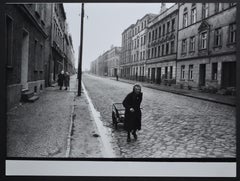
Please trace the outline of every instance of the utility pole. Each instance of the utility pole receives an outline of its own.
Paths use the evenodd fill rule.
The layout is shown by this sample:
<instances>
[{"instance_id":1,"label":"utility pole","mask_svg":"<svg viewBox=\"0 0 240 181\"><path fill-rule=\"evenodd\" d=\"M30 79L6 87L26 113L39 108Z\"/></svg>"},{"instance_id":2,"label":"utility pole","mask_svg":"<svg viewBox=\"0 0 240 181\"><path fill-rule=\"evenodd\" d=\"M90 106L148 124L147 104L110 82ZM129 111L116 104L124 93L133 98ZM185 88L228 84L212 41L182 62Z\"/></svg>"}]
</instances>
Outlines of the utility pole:
<instances>
[{"instance_id":1,"label":"utility pole","mask_svg":"<svg viewBox=\"0 0 240 181\"><path fill-rule=\"evenodd\" d=\"M83 32L84 16L84 3L82 3L81 18L81 23L80 38L79 56L78 69L78 96L81 96L81 87L82 71L82 57L83 41Z\"/></svg>"}]
</instances>

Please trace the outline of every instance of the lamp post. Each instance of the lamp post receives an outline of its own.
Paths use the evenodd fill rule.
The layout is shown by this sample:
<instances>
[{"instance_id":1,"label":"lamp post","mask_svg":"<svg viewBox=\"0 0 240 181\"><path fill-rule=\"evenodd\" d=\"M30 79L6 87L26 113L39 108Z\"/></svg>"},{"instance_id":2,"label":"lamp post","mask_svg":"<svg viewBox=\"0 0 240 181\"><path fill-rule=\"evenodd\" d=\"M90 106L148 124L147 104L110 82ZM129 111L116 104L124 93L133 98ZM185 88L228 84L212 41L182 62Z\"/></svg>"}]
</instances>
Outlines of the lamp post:
<instances>
[{"instance_id":1,"label":"lamp post","mask_svg":"<svg viewBox=\"0 0 240 181\"><path fill-rule=\"evenodd\" d=\"M78 69L78 96L81 96L81 87L82 71L82 57L83 41L83 32L84 16L84 3L82 3L81 14L81 23L80 38L79 56Z\"/></svg>"}]
</instances>

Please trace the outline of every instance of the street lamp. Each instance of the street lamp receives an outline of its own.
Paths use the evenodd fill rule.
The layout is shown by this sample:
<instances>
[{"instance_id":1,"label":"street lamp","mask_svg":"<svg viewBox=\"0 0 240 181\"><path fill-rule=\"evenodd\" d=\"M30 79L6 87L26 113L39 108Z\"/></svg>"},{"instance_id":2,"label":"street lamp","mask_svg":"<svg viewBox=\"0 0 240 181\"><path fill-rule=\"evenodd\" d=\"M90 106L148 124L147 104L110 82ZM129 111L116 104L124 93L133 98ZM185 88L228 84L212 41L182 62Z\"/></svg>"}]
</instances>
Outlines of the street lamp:
<instances>
[{"instance_id":1,"label":"street lamp","mask_svg":"<svg viewBox=\"0 0 240 181\"><path fill-rule=\"evenodd\" d=\"M82 57L83 41L83 32L84 16L84 3L82 3L81 18L81 23L80 38L79 56L78 69L78 96L81 96L81 87L82 71Z\"/></svg>"}]
</instances>

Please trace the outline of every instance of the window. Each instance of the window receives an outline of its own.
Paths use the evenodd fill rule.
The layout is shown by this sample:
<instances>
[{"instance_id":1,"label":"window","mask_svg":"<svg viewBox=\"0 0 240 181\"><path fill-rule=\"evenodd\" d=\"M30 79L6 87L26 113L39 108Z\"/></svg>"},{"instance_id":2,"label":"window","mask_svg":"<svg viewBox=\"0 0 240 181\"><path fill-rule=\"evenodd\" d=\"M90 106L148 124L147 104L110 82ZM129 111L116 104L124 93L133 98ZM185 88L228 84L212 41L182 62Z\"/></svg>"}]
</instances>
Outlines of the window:
<instances>
[{"instance_id":1,"label":"window","mask_svg":"<svg viewBox=\"0 0 240 181\"><path fill-rule=\"evenodd\" d=\"M183 20L183 27L187 27L188 23L188 15L187 8L184 9Z\"/></svg>"},{"instance_id":2,"label":"window","mask_svg":"<svg viewBox=\"0 0 240 181\"><path fill-rule=\"evenodd\" d=\"M172 31L175 31L175 19L172 19Z\"/></svg>"},{"instance_id":3,"label":"window","mask_svg":"<svg viewBox=\"0 0 240 181\"><path fill-rule=\"evenodd\" d=\"M171 41L171 45L170 54L174 53L174 41Z\"/></svg>"},{"instance_id":4,"label":"window","mask_svg":"<svg viewBox=\"0 0 240 181\"><path fill-rule=\"evenodd\" d=\"M169 54L169 45L170 44L166 43L166 54Z\"/></svg>"},{"instance_id":5,"label":"window","mask_svg":"<svg viewBox=\"0 0 240 181\"><path fill-rule=\"evenodd\" d=\"M195 51L195 36L191 37L190 38L190 44L189 51L191 52Z\"/></svg>"},{"instance_id":6,"label":"window","mask_svg":"<svg viewBox=\"0 0 240 181\"><path fill-rule=\"evenodd\" d=\"M143 40L143 45L145 45L146 41L146 35L144 35Z\"/></svg>"},{"instance_id":7,"label":"window","mask_svg":"<svg viewBox=\"0 0 240 181\"><path fill-rule=\"evenodd\" d=\"M172 79L173 73L173 66L170 66L170 75L169 79Z\"/></svg>"},{"instance_id":8,"label":"window","mask_svg":"<svg viewBox=\"0 0 240 181\"><path fill-rule=\"evenodd\" d=\"M162 44L162 52L161 50L162 54L161 52L162 56L165 55L165 49L164 51L165 47L164 49L164 44Z\"/></svg>"},{"instance_id":9,"label":"window","mask_svg":"<svg viewBox=\"0 0 240 181\"><path fill-rule=\"evenodd\" d=\"M221 35L221 28L217 28L219 29L215 29L214 36L214 46L221 46L221 38L222 40Z\"/></svg>"},{"instance_id":10,"label":"window","mask_svg":"<svg viewBox=\"0 0 240 181\"><path fill-rule=\"evenodd\" d=\"M139 37L137 40L137 47L139 47Z\"/></svg>"},{"instance_id":11,"label":"window","mask_svg":"<svg viewBox=\"0 0 240 181\"><path fill-rule=\"evenodd\" d=\"M230 24L229 27L229 43L235 43L236 41L236 24L234 23L235 24Z\"/></svg>"},{"instance_id":12,"label":"window","mask_svg":"<svg viewBox=\"0 0 240 181\"><path fill-rule=\"evenodd\" d=\"M165 33L165 24L163 24L162 34L164 37Z\"/></svg>"},{"instance_id":13,"label":"window","mask_svg":"<svg viewBox=\"0 0 240 181\"><path fill-rule=\"evenodd\" d=\"M156 56L160 57L160 48L161 48L159 44L158 49L158 55Z\"/></svg>"},{"instance_id":14,"label":"window","mask_svg":"<svg viewBox=\"0 0 240 181\"><path fill-rule=\"evenodd\" d=\"M161 37L161 26L159 26L159 37Z\"/></svg>"},{"instance_id":15,"label":"window","mask_svg":"<svg viewBox=\"0 0 240 181\"><path fill-rule=\"evenodd\" d=\"M151 42L151 32L149 32L149 42Z\"/></svg>"},{"instance_id":16,"label":"window","mask_svg":"<svg viewBox=\"0 0 240 181\"><path fill-rule=\"evenodd\" d=\"M154 41L154 29L152 32L152 41Z\"/></svg>"},{"instance_id":17,"label":"window","mask_svg":"<svg viewBox=\"0 0 240 181\"><path fill-rule=\"evenodd\" d=\"M165 79L169 78L168 77L168 67L165 67Z\"/></svg>"},{"instance_id":18,"label":"window","mask_svg":"<svg viewBox=\"0 0 240 181\"><path fill-rule=\"evenodd\" d=\"M34 70L36 71L38 68L38 64L37 66L38 61L37 48L38 41L36 39L34 42Z\"/></svg>"},{"instance_id":19,"label":"window","mask_svg":"<svg viewBox=\"0 0 240 181\"><path fill-rule=\"evenodd\" d=\"M185 74L185 65L182 65L181 68L181 79L184 80Z\"/></svg>"},{"instance_id":20,"label":"window","mask_svg":"<svg viewBox=\"0 0 240 181\"><path fill-rule=\"evenodd\" d=\"M182 40L182 53L186 53L187 51L187 39L183 39L185 40Z\"/></svg>"},{"instance_id":21,"label":"window","mask_svg":"<svg viewBox=\"0 0 240 181\"><path fill-rule=\"evenodd\" d=\"M217 80L217 75L218 63L212 63L212 80Z\"/></svg>"},{"instance_id":22,"label":"window","mask_svg":"<svg viewBox=\"0 0 240 181\"><path fill-rule=\"evenodd\" d=\"M193 80L193 65L189 65L188 79L191 80Z\"/></svg>"},{"instance_id":23,"label":"window","mask_svg":"<svg viewBox=\"0 0 240 181\"><path fill-rule=\"evenodd\" d=\"M171 32L170 31L170 22L171 21L167 22L167 33Z\"/></svg>"},{"instance_id":24,"label":"window","mask_svg":"<svg viewBox=\"0 0 240 181\"><path fill-rule=\"evenodd\" d=\"M7 15L6 20L6 27L7 29L6 34L7 32L6 37L7 41L6 39L7 46L6 44L7 52L7 66L11 67L12 65L13 67L13 61L12 57L13 53L12 54L13 46L13 20L9 17Z\"/></svg>"},{"instance_id":25,"label":"window","mask_svg":"<svg viewBox=\"0 0 240 181\"><path fill-rule=\"evenodd\" d=\"M197 23L196 22L196 7L193 7L191 10L191 24Z\"/></svg>"},{"instance_id":26,"label":"window","mask_svg":"<svg viewBox=\"0 0 240 181\"><path fill-rule=\"evenodd\" d=\"M157 47L155 47L154 50L154 58L158 57L157 56Z\"/></svg>"},{"instance_id":27,"label":"window","mask_svg":"<svg viewBox=\"0 0 240 181\"><path fill-rule=\"evenodd\" d=\"M200 49L206 49L207 47L207 32L202 32L200 35Z\"/></svg>"},{"instance_id":28,"label":"window","mask_svg":"<svg viewBox=\"0 0 240 181\"><path fill-rule=\"evenodd\" d=\"M152 53L151 58L154 58L154 48L152 48Z\"/></svg>"},{"instance_id":29,"label":"window","mask_svg":"<svg viewBox=\"0 0 240 181\"><path fill-rule=\"evenodd\" d=\"M222 11L222 3L215 3L215 13L217 13L221 11Z\"/></svg>"},{"instance_id":30,"label":"window","mask_svg":"<svg viewBox=\"0 0 240 181\"><path fill-rule=\"evenodd\" d=\"M44 57L43 44L41 44L40 47L40 59L39 66L39 70L43 71L43 67L44 63L43 60L44 62Z\"/></svg>"},{"instance_id":31,"label":"window","mask_svg":"<svg viewBox=\"0 0 240 181\"><path fill-rule=\"evenodd\" d=\"M204 19L208 17L208 3L203 3L202 12L202 18Z\"/></svg>"},{"instance_id":32,"label":"window","mask_svg":"<svg viewBox=\"0 0 240 181\"><path fill-rule=\"evenodd\" d=\"M145 60L145 51L143 51L142 59Z\"/></svg>"},{"instance_id":33,"label":"window","mask_svg":"<svg viewBox=\"0 0 240 181\"><path fill-rule=\"evenodd\" d=\"M158 28L156 28L155 33L155 39L159 38L158 37Z\"/></svg>"}]
</instances>

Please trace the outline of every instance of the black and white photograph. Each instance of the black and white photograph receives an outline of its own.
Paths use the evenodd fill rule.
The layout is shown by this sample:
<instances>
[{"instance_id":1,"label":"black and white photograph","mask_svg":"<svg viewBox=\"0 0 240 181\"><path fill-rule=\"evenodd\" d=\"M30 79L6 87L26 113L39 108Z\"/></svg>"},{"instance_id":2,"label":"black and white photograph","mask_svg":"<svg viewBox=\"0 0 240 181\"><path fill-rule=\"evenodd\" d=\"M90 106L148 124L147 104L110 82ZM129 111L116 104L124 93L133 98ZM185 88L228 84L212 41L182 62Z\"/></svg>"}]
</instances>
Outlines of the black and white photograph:
<instances>
[{"instance_id":1,"label":"black and white photograph","mask_svg":"<svg viewBox=\"0 0 240 181\"><path fill-rule=\"evenodd\" d=\"M163 2L145 3L42 3L7 3L4 10L7 93L6 147L7 158L41 158L104 159L206 159L236 159L236 103L237 45L236 41L237 27L237 3L171 3Z\"/></svg>"}]
</instances>

